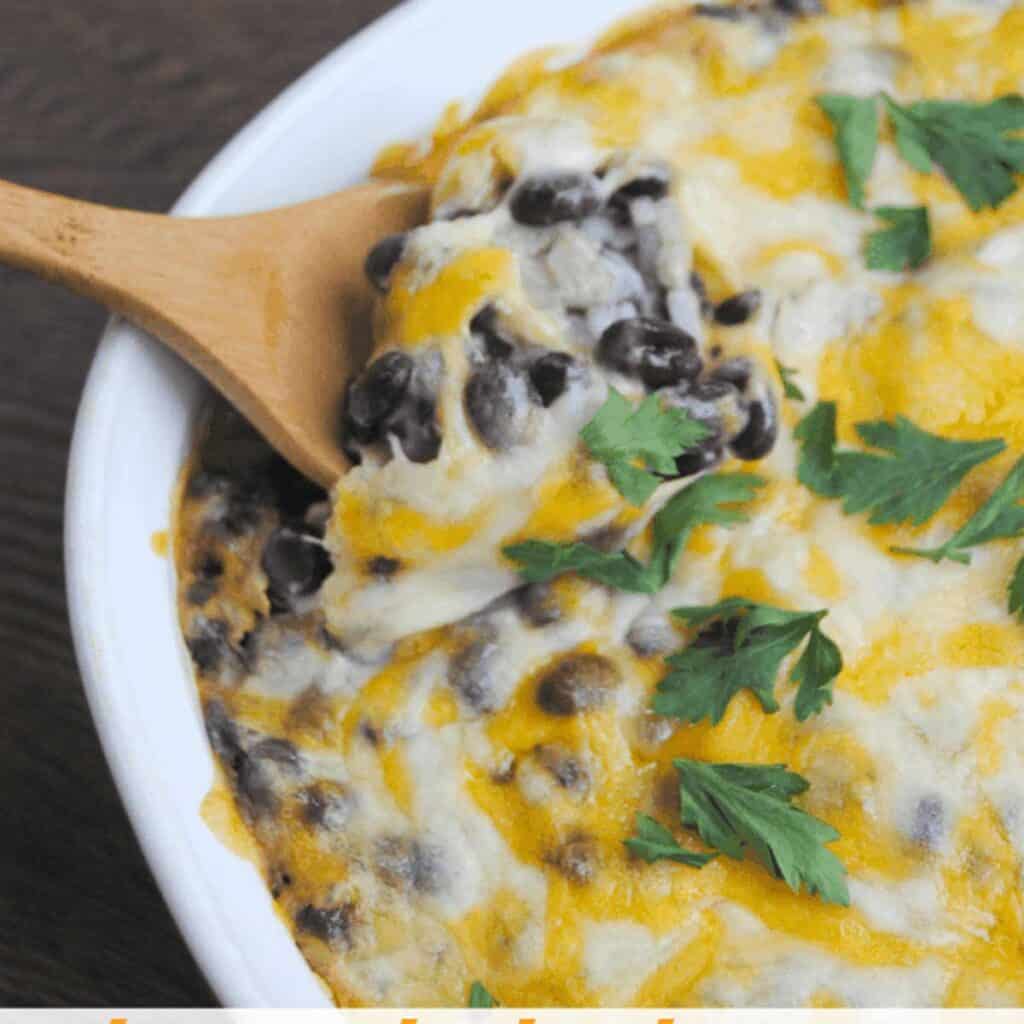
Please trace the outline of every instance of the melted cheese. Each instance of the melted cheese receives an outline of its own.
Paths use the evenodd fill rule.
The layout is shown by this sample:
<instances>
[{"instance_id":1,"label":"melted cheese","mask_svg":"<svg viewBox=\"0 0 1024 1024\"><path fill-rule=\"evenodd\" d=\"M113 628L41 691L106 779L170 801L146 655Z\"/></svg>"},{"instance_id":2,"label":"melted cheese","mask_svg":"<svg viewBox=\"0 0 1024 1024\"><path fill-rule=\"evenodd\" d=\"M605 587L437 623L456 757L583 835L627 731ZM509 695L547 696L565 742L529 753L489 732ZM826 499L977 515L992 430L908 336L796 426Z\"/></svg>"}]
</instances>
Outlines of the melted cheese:
<instances>
[{"instance_id":1,"label":"melted cheese","mask_svg":"<svg viewBox=\"0 0 1024 1024\"><path fill-rule=\"evenodd\" d=\"M552 588L560 619L538 629L501 599L519 580L497 552L514 538L570 539L599 526L640 533L650 510L629 509L578 446L578 430L604 396L600 387L549 418L532 450L487 461L473 442L457 397L442 407L447 462L417 467L401 459L352 473L337 490L330 539L339 569L324 592L331 627L390 640L416 630L371 667L338 669L342 654L293 661L290 683L251 676L229 695L206 686L247 727L297 742L316 777L354 792L352 820L337 834L314 833L287 801L275 828L255 826L269 866L295 878L286 906L353 900L362 915L352 947L339 951L302 935L303 949L342 1003L461 1004L471 980L482 979L505 1005L1012 1005L1024 1002L1024 745L1024 629L1007 614L1004 590L1021 542L986 545L969 568L897 557L891 545L940 542L983 502L1024 448L1024 249L1019 236L1024 190L997 210L974 216L944 179L908 170L884 139L870 190L870 206L926 201L935 213L935 259L912 278L866 270L861 249L872 218L849 207L829 125L812 100L823 88L886 88L898 95L984 99L1024 87L1024 7L930 1L899 7L835 0L831 19L714 21L674 3L615 28L582 60L534 53L510 69L469 117L451 108L427 146L395 146L378 159L378 173L438 182L434 206L447 209L524 169L593 167L596 151L638 144L675 163L688 248L715 299L747 286L763 289L763 312L744 330L709 327L713 345L793 367L809 401L836 400L841 441L856 444L855 423L900 415L952 438L1004 437L1009 451L973 473L926 527L872 527L798 485L792 428L808 405L785 403L778 446L756 469L768 479L745 524L695 530L674 580L656 597L619 594L567 577ZM648 735L647 705L664 668L657 656L639 657L625 641L631 624L677 607L741 595L791 608L827 608L825 627L845 656L832 707L803 724L792 715L793 685L779 676L780 713L768 716L749 692L738 694L717 726L704 722ZM672 820L672 758L788 764L812 783L804 805L840 830L834 849L850 871L852 907L840 909L791 892L755 864L719 858L700 871L630 858L622 844L639 810ZM565 349L567 325L536 300L515 258L516 229L488 216L430 226L415 268L402 267L378 317L379 345L441 350L448 374L466 374L467 322L493 299L525 335ZM607 656L622 678L605 704L582 715L550 715L537 704L538 682L555 659L574 651ZM269 610L244 557L226 568L248 629ZM383 555L418 571L408 580L367 581L366 564ZM415 839L407 878L379 853ZM312 676L330 692L315 708L298 708ZM467 647L485 668L465 681Z\"/></svg>"}]
</instances>

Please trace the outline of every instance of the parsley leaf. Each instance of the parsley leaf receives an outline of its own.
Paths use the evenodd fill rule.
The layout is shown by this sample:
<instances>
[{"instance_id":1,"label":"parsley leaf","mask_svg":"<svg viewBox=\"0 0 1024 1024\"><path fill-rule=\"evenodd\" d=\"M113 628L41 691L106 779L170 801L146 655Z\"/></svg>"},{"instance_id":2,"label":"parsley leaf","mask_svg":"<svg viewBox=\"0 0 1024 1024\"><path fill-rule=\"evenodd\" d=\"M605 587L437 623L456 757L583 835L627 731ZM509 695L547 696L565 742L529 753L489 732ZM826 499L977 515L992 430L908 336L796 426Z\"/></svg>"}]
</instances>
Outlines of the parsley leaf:
<instances>
[{"instance_id":1,"label":"parsley leaf","mask_svg":"<svg viewBox=\"0 0 1024 1024\"><path fill-rule=\"evenodd\" d=\"M876 208L873 212L890 226L874 232L867 237L866 265L872 270L899 271L917 268L924 264L931 255L932 240L929 214L926 207L903 207L888 206Z\"/></svg>"},{"instance_id":2,"label":"parsley leaf","mask_svg":"<svg viewBox=\"0 0 1024 1024\"><path fill-rule=\"evenodd\" d=\"M1024 132L1024 96L1007 95L989 102L925 100L902 106L886 94L884 100L895 132L897 147L905 160L915 169L927 173L938 163L974 212L997 207L1017 190L1016 173L1024 173L1024 139L1012 133Z\"/></svg>"},{"instance_id":3,"label":"parsley leaf","mask_svg":"<svg viewBox=\"0 0 1024 1024\"><path fill-rule=\"evenodd\" d=\"M1016 614L1019 620L1024 621L1024 558L1022 558L1017 565L1008 588L1009 610L1011 614Z\"/></svg>"},{"instance_id":4,"label":"parsley leaf","mask_svg":"<svg viewBox=\"0 0 1024 1024\"><path fill-rule=\"evenodd\" d=\"M933 549L892 548L898 553L926 558L937 563L946 558L969 565L971 557L967 549L993 540L1013 538L1024 534L1024 457L1015 464L1001 484L980 509L945 544ZM1015 575L1015 584L1019 585L1018 580Z\"/></svg>"},{"instance_id":5,"label":"parsley leaf","mask_svg":"<svg viewBox=\"0 0 1024 1024\"><path fill-rule=\"evenodd\" d=\"M747 517L736 505L750 501L764 480L752 474L732 473L701 477L673 496L655 516L653 522L653 546L650 561L645 565L627 551L605 552L584 542L559 543L540 540L530 540L503 548L505 556L519 564L522 577L528 582L545 582L562 573L572 571L600 583L628 592L654 594L667 583L692 529L703 524L728 525L744 521Z\"/></svg>"},{"instance_id":6,"label":"parsley leaf","mask_svg":"<svg viewBox=\"0 0 1024 1024\"><path fill-rule=\"evenodd\" d=\"M582 439L594 457L605 464L610 478L616 489L634 505L642 505L664 480L655 474L671 475L675 473L675 458L706 437L709 430L682 409L662 408L656 395L650 395L635 410L628 400L612 387L604 404L581 432ZM639 460L645 468L635 465Z\"/></svg>"},{"instance_id":7,"label":"parsley leaf","mask_svg":"<svg viewBox=\"0 0 1024 1024\"><path fill-rule=\"evenodd\" d=\"M512 560L519 563L519 571L524 580L532 583L545 582L563 573L572 571L595 581L623 591L638 593L655 593L659 588L649 567L640 562L626 551L606 552L582 542L559 543L533 539L504 548L503 553Z\"/></svg>"},{"instance_id":8,"label":"parsley leaf","mask_svg":"<svg viewBox=\"0 0 1024 1024\"><path fill-rule=\"evenodd\" d=\"M790 611L739 598L728 598L714 605L673 609L673 614L694 626L704 626L692 644L666 660L672 670L658 684L651 708L657 713L695 724L707 718L713 725L721 721L733 697L745 688L752 692L766 713L775 713L779 706L774 695L775 681L782 661L809 637L809 644L789 675L799 687L794 709L799 721L819 712L832 701L832 686L842 667L842 658L836 645L820 631L820 623L828 611L806 612Z\"/></svg>"},{"instance_id":9,"label":"parsley leaf","mask_svg":"<svg viewBox=\"0 0 1024 1024\"><path fill-rule=\"evenodd\" d=\"M747 514L739 507L753 500L758 489L767 483L761 476L745 473L717 473L700 478L675 494L656 515L653 521L653 548L650 565L660 589L671 577L680 554L685 546L693 529L702 525L717 525L728 526L747 521Z\"/></svg>"},{"instance_id":10,"label":"parsley leaf","mask_svg":"<svg viewBox=\"0 0 1024 1024\"><path fill-rule=\"evenodd\" d=\"M794 705L794 712L797 719L803 721L820 712L833 701L832 683L842 670L843 664L841 652L833 640L817 628L811 632L809 641L791 674L791 680L799 686Z\"/></svg>"},{"instance_id":11,"label":"parsley leaf","mask_svg":"<svg viewBox=\"0 0 1024 1024\"><path fill-rule=\"evenodd\" d=\"M929 520L971 469L1003 451L1006 445L999 438L981 441L953 441L924 431L902 416L892 421L873 421L857 424L856 429L864 443L890 454L835 450L835 403L819 402L796 428L795 435L802 448L797 478L816 494L826 497L841 497L846 514L870 511L871 524L912 522L917 526Z\"/></svg>"},{"instance_id":12,"label":"parsley leaf","mask_svg":"<svg viewBox=\"0 0 1024 1024\"><path fill-rule=\"evenodd\" d=\"M827 902L848 907L849 897L843 864L825 845L840 838L836 829L790 803L792 798L807 789L806 780L778 765L713 764L680 758L674 762L680 778L681 818L684 825L695 828L704 842L738 861L748 853L796 893L803 888Z\"/></svg>"},{"instance_id":13,"label":"parsley leaf","mask_svg":"<svg viewBox=\"0 0 1024 1024\"><path fill-rule=\"evenodd\" d=\"M823 497L838 498L843 494L836 461L836 403L829 401L817 403L810 412L806 414L794 430L794 437L800 445L801 453L797 474L798 480L815 493Z\"/></svg>"},{"instance_id":14,"label":"parsley leaf","mask_svg":"<svg viewBox=\"0 0 1024 1024\"><path fill-rule=\"evenodd\" d=\"M877 148L878 124L877 102L874 97L867 98L838 94L827 94L816 97L816 102L829 118L835 130L836 143L844 171L850 203L861 210L864 204L865 184L871 172Z\"/></svg>"},{"instance_id":15,"label":"parsley leaf","mask_svg":"<svg viewBox=\"0 0 1024 1024\"><path fill-rule=\"evenodd\" d=\"M805 396L803 392L795 382L796 370L786 366L776 359L775 364L778 373L782 383L785 397L792 400L805 401Z\"/></svg>"},{"instance_id":16,"label":"parsley leaf","mask_svg":"<svg viewBox=\"0 0 1024 1024\"><path fill-rule=\"evenodd\" d=\"M715 858L717 854L704 854L688 850L679 845L670 831L653 818L643 813L637 813L636 818L635 835L624 841L625 846L649 864L661 860L669 860L698 868L702 867Z\"/></svg>"},{"instance_id":17,"label":"parsley leaf","mask_svg":"<svg viewBox=\"0 0 1024 1024\"><path fill-rule=\"evenodd\" d=\"M468 1008L493 1008L499 1005L494 998L480 981L474 981L471 985L468 1004Z\"/></svg>"}]
</instances>

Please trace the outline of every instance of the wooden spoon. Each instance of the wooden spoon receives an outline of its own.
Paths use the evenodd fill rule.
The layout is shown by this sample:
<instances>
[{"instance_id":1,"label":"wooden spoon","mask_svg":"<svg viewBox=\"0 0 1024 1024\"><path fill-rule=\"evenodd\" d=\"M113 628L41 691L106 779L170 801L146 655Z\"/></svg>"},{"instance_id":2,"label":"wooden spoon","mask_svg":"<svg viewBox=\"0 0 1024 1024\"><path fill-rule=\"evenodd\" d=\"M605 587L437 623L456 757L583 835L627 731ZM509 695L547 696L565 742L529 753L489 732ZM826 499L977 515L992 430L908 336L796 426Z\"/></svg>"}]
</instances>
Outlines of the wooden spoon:
<instances>
[{"instance_id":1,"label":"wooden spoon","mask_svg":"<svg viewBox=\"0 0 1024 1024\"><path fill-rule=\"evenodd\" d=\"M420 223L427 214L426 190L372 182L306 203L246 216L190 219L118 210L41 192L0 181L0 261L38 274L96 300L147 330L184 358L215 386L291 464L308 476L330 487L348 466L339 444L340 405L347 380L363 365L370 348L368 314L373 292L362 271L365 255L377 240Z\"/></svg>"}]
</instances>

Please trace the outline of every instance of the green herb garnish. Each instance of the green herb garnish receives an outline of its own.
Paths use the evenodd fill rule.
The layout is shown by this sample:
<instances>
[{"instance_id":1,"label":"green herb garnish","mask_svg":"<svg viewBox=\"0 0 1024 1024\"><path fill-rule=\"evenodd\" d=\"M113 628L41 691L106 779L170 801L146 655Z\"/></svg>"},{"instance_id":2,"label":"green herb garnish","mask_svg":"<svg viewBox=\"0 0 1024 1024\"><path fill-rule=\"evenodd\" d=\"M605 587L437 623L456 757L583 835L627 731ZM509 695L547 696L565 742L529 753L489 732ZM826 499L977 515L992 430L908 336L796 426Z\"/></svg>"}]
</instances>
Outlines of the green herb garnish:
<instances>
[{"instance_id":1,"label":"green herb garnish","mask_svg":"<svg viewBox=\"0 0 1024 1024\"><path fill-rule=\"evenodd\" d=\"M810 489L823 497L842 498L844 511L849 515L869 511L871 524L911 522L920 526L934 514L971 469L1005 450L1005 442L995 439L974 442L949 440L922 430L902 416L892 421L873 421L856 424L857 433L866 444L889 454L836 450L836 411L834 402L820 402L799 424L794 434L802 449L797 478Z\"/></svg>"},{"instance_id":2,"label":"green herb garnish","mask_svg":"<svg viewBox=\"0 0 1024 1024\"><path fill-rule=\"evenodd\" d=\"M835 828L792 805L791 800L808 789L807 780L779 765L711 764L699 761L679 759L673 762L680 776L681 823L696 829L704 843L739 861L748 853L772 874L798 893L802 888L828 902L848 907L849 897L843 864L825 845L840 838Z\"/></svg>"},{"instance_id":3,"label":"green herb garnish","mask_svg":"<svg viewBox=\"0 0 1024 1024\"><path fill-rule=\"evenodd\" d=\"M635 835L624 841L625 846L649 864L661 860L669 860L699 869L715 858L717 854L704 854L688 850L679 845L670 831L653 818L643 813L638 813L636 817Z\"/></svg>"},{"instance_id":4,"label":"green herb garnish","mask_svg":"<svg viewBox=\"0 0 1024 1024\"><path fill-rule=\"evenodd\" d=\"M899 207L887 206L877 208L872 212L890 226L869 234L867 241L866 258L867 266L871 269L897 272L920 267L930 257L932 243L929 213L926 207Z\"/></svg>"},{"instance_id":5,"label":"green herb garnish","mask_svg":"<svg viewBox=\"0 0 1024 1024\"><path fill-rule=\"evenodd\" d=\"M1001 484L985 503L944 545L931 549L893 548L898 553L926 558L938 563L946 558L964 564L970 564L970 548L995 540L1014 538L1024 534L1024 457L1015 464ZM1024 596L1020 589L1024 584L1019 578L1021 570L1019 565L1011 587L1011 611L1015 611L1014 602Z\"/></svg>"},{"instance_id":6,"label":"green herb garnish","mask_svg":"<svg viewBox=\"0 0 1024 1024\"><path fill-rule=\"evenodd\" d=\"M667 659L671 670L659 684L651 706L654 712L694 724L708 718L713 725L721 721L733 697L744 689L752 691L766 713L775 713L779 707L775 694L775 682L782 661L808 639L807 645L790 673L790 680L798 686L794 710L798 720L805 720L832 702L832 686L842 667L842 657L836 644L819 629L827 611L803 612L785 610L739 598L729 598L711 606L679 608L672 613L690 625L703 628L692 644Z\"/></svg>"},{"instance_id":7,"label":"green herb garnish","mask_svg":"<svg viewBox=\"0 0 1024 1024\"><path fill-rule=\"evenodd\" d=\"M653 542L650 560L646 565L626 551L606 552L584 542L559 543L540 540L530 540L502 549L506 557L519 564L520 573L526 582L545 582L565 572L573 571L585 577L623 591L652 594L660 590L670 578L677 560L693 528L705 524L729 525L747 520L745 513L736 506L750 501L764 480L751 474L732 473L706 476L697 480L673 496L655 516L653 522Z\"/></svg>"},{"instance_id":8,"label":"green herb garnish","mask_svg":"<svg viewBox=\"0 0 1024 1024\"><path fill-rule=\"evenodd\" d=\"M886 95L884 99L900 154L914 168L925 173L932 171L934 164L938 164L974 212L997 207L1016 191L1018 184L1014 176L1024 172L1024 139L1015 134L1024 131L1024 99L1019 95L1007 95L989 102L926 100L903 106Z\"/></svg>"},{"instance_id":9,"label":"green herb garnish","mask_svg":"<svg viewBox=\"0 0 1024 1024\"><path fill-rule=\"evenodd\" d=\"M782 384L785 397L792 400L801 401L805 401L805 395L795 381L797 371L784 365L776 358L775 365Z\"/></svg>"},{"instance_id":10,"label":"green herb garnish","mask_svg":"<svg viewBox=\"0 0 1024 1024\"><path fill-rule=\"evenodd\" d=\"M827 94L816 97L816 101L831 121L835 130L836 143L844 171L850 203L861 210L864 204L865 186L872 169L877 148L878 120L877 100L873 97L865 98L839 94Z\"/></svg>"},{"instance_id":11,"label":"green herb garnish","mask_svg":"<svg viewBox=\"0 0 1024 1024\"><path fill-rule=\"evenodd\" d=\"M480 981L474 981L471 986L469 995L468 1008L480 1009L481 1008L495 1008L498 1004L494 998Z\"/></svg>"},{"instance_id":12,"label":"green herb garnish","mask_svg":"<svg viewBox=\"0 0 1024 1024\"><path fill-rule=\"evenodd\" d=\"M1015 615L1024 623L1024 557L1017 564L1008 588L1008 604L1010 613Z\"/></svg>"},{"instance_id":13,"label":"green herb garnish","mask_svg":"<svg viewBox=\"0 0 1024 1024\"><path fill-rule=\"evenodd\" d=\"M615 389L611 387L607 400L581 432L582 439L593 456L604 464L614 486L632 504L641 506L664 480L675 472L675 458L706 437L709 430L683 410L661 406L657 395L650 395L636 408Z\"/></svg>"}]
</instances>

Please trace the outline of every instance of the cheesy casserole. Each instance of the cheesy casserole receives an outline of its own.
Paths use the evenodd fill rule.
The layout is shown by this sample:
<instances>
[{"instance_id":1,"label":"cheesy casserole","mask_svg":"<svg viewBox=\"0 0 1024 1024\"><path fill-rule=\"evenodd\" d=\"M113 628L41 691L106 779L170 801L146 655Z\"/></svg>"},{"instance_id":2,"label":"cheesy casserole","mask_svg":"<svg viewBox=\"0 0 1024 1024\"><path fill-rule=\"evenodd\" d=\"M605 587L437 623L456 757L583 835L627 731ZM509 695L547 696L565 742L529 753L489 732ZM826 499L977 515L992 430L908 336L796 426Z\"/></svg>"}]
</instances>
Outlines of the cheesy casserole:
<instances>
[{"instance_id":1,"label":"cheesy casserole","mask_svg":"<svg viewBox=\"0 0 1024 1024\"><path fill-rule=\"evenodd\" d=\"M1024 90L1024 4L1002 0L828 1L780 0L773 5L668 4L611 30L588 53L539 52L516 63L468 118L450 109L429 142L394 146L378 158L377 175L433 184L432 221L368 254L367 271L379 291L372 360L348 390L344 441L355 465L329 496L295 474L227 409L215 410L188 469L175 535L181 616L210 736L239 824L302 951L340 1005L465 1005L474 982L504 1006L983 1006L1024 1004L1024 572L1019 461L1024 454L1024 200L1018 95Z\"/></svg>"}]
</instances>

